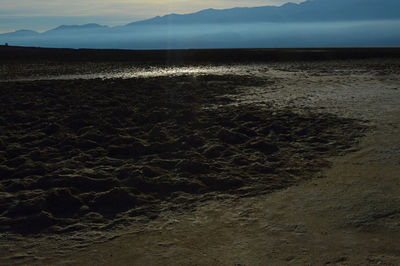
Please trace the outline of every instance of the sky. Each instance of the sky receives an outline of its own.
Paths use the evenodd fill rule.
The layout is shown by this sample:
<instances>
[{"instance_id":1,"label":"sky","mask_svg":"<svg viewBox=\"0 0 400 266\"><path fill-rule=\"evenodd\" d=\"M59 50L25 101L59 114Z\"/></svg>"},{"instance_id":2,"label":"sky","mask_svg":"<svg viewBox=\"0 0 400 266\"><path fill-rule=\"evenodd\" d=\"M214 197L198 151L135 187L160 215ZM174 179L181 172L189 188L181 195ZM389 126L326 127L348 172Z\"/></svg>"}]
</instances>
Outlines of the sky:
<instances>
[{"instance_id":1,"label":"sky","mask_svg":"<svg viewBox=\"0 0 400 266\"><path fill-rule=\"evenodd\" d=\"M246 7L271 5L278 6L288 2L299 3L305 0L203 0L199 1L187 0L115 0L111 1L107 0L0 0L0 33L10 32L21 29L26 29L35 30L41 32L54 28L60 25L71 25L91 23L95 23L112 26L127 24L139 20L172 13L182 14L195 12L203 9L212 8L220 9L236 7Z\"/></svg>"}]
</instances>

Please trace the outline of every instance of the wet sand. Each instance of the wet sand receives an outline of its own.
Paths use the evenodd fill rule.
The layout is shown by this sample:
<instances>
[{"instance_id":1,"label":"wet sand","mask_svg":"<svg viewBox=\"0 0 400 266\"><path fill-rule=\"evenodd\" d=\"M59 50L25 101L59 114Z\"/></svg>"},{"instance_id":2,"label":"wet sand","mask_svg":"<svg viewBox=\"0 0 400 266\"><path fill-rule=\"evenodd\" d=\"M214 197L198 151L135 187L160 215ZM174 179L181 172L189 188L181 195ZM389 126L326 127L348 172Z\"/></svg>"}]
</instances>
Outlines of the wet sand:
<instances>
[{"instance_id":1,"label":"wet sand","mask_svg":"<svg viewBox=\"0 0 400 266\"><path fill-rule=\"evenodd\" d=\"M0 84L1 97L1 201L2 263L73 264L198 264L202 265L315 264L373 264L379 262L396 265L400 256L396 247L399 220L397 178L399 174L398 117L400 61L394 59L370 59L366 60L271 63L254 73L242 74L188 74L145 78L8 82Z\"/></svg>"}]
</instances>

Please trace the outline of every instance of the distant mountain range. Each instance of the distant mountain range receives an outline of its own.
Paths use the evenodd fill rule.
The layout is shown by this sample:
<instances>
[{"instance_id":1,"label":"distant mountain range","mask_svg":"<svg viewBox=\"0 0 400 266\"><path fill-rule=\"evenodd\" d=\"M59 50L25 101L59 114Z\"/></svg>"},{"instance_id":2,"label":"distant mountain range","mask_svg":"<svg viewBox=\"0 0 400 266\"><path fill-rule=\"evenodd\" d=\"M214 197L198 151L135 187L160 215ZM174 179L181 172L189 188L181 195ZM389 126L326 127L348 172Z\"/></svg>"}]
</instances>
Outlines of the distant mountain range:
<instances>
[{"instance_id":1,"label":"distant mountain range","mask_svg":"<svg viewBox=\"0 0 400 266\"><path fill-rule=\"evenodd\" d=\"M213 47L217 48L230 40L244 41L239 45L262 46L269 44L264 42L269 39L270 45L279 46L279 40L287 42L291 32L287 25L291 24L293 29L302 23L318 25L340 22L342 29L346 30L345 24L355 26L354 22L393 21L400 20L400 0L308 0L299 4L288 3L278 7L274 6L267 6L247 8L236 8L220 10L208 9L190 14L171 14L131 23L126 25L113 27L103 26L95 23L82 25L63 25L42 33L28 30L20 30L10 33L0 34L0 42L7 42L18 45L28 45L79 48L77 47L143 49L147 48L156 49L173 48L177 45L181 48L206 48ZM288 33L286 37L266 25L266 23L279 24L283 32ZM297 35L300 28L293 32L293 38ZM312 31L309 40L313 40ZM301 46L307 46L308 40ZM276 32L273 37L270 32ZM300 43L293 43L293 45L300 45ZM214 25L212 27L206 26L210 24ZM271 39L276 40L271 44ZM335 32L335 28L329 27ZM259 25L256 27L248 25ZM266 28L262 30L261 25Z\"/></svg>"},{"instance_id":2,"label":"distant mountain range","mask_svg":"<svg viewBox=\"0 0 400 266\"><path fill-rule=\"evenodd\" d=\"M38 35L39 33L35 31L29 30L16 30L18 31L8 33L0 34L0 38L13 37L25 37Z\"/></svg>"},{"instance_id":3,"label":"distant mountain range","mask_svg":"<svg viewBox=\"0 0 400 266\"><path fill-rule=\"evenodd\" d=\"M103 26L98 24L92 23L88 24L80 25L62 25L55 28L42 33L36 32L37 31L28 30L22 29L24 30L16 30L18 31L8 33L0 34L0 38L5 36L10 37L24 37L35 36L39 34L49 34L56 33L56 34L64 32L71 32L78 31L76 32L85 31L90 31L104 29L110 28L107 26Z\"/></svg>"},{"instance_id":4,"label":"distant mountain range","mask_svg":"<svg viewBox=\"0 0 400 266\"><path fill-rule=\"evenodd\" d=\"M83 30L87 30L100 29L104 29L109 27L107 26L103 26L98 24L92 23L88 24L80 25L62 25L56 28L47 31L47 33L57 31L66 31Z\"/></svg>"},{"instance_id":5,"label":"distant mountain range","mask_svg":"<svg viewBox=\"0 0 400 266\"><path fill-rule=\"evenodd\" d=\"M243 23L266 22L305 22L328 21L345 21L368 20L396 19L400 18L400 0L309 0L298 4L292 3L288 3L278 7L273 6L269 6L246 8L235 8L222 10L208 9L195 13L183 15L176 14L172 14L161 17L155 17L150 19L129 24L126 26L133 26L147 24L193 24L198 23L202 24L217 23Z\"/></svg>"}]
</instances>

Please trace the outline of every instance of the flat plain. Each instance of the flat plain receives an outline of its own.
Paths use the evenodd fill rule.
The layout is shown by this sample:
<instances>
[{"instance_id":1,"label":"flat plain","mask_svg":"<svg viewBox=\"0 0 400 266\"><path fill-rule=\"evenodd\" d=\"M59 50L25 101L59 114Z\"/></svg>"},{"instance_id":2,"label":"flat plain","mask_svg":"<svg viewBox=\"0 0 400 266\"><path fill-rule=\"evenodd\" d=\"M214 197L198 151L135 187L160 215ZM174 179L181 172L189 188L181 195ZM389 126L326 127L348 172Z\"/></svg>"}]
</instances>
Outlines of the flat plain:
<instances>
[{"instance_id":1,"label":"flat plain","mask_svg":"<svg viewBox=\"0 0 400 266\"><path fill-rule=\"evenodd\" d=\"M181 51L90 51L3 47L1 51L0 148L0 239L2 264L52 264L70 265L105 264L166 265L322 265L397 265L400 261L399 239L400 221L400 148L399 144L400 108L400 64L398 49L317 49Z\"/></svg>"}]
</instances>

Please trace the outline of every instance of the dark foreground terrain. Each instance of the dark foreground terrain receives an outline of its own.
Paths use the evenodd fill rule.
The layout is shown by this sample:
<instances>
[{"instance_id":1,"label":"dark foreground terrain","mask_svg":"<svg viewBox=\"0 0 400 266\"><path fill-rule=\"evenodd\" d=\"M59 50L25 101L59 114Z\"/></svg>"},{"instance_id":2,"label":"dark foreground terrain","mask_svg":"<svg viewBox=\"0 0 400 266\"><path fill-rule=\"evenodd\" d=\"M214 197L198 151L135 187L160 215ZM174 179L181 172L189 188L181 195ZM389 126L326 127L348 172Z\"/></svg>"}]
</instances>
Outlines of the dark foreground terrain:
<instances>
[{"instance_id":1,"label":"dark foreground terrain","mask_svg":"<svg viewBox=\"0 0 400 266\"><path fill-rule=\"evenodd\" d=\"M180 206L195 199L197 195L217 191L242 194L273 191L284 188L311 177L327 164L323 157L336 155L350 147L361 133L362 128L354 121L325 114L297 114L290 110L274 110L268 106L227 106L230 100L222 95L236 93L237 88L266 84L270 81L244 76L210 76L119 80L88 80L1 84L1 143L2 153L0 170L3 195L1 210L3 214L0 225L3 230L29 234L46 230L55 232L73 228L80 229L89 226L100 228L117 218L120 223L125 221L117 214L125 212L126 217L149 213L154 217L158 202L179 200Z\"/></svg>"},{"instance_id":2,"label":"dark foreground terrain","mask_svg":"<svg viewBox=\"0 0 400 266\"><path fill-rule=\"evenodd\" d=\"M367 236L357 237L354 232L373 233L375 238L397 234L397 192L394 178L400 174L396 167L398 163L397 110L399 65L396 48L379 60L375 57L388 50L370 50L362 55L371 59L321 61L326 52L313 51L319 59L299 53L310 60L296 61L266 62L249 70L233 73L204 74L188 73L137 78L118 79L34 80L49 74L73 74L82 70L96 71L96 65L105 70L120 67L116 62L83 62L33 61L3 61L1 76L5 80L9 79L10 70L15 70L13 80L0 82L0 237L2 264L37 263L91 264L195 264L211 265L305 263L371 263L383 261L390 265L397 260L397 248L374 250L375 254L362 254L356 251L357 243L364 243ZM353 242L347 242L348 252L340 248L350 231ZM357 246L365 250L373 250L372 243ZM31 53L35 49L5 48ZM65 50L40 50L40 52L61 53ZM19 53L10 53L9 57L20 57ZM233 56L234 51L222 51ZM215 59L221 56L214 50ZM350 55L352 50L341 51ZM381 259L379 253L389 257Z\"/></svg>"},{"instance_id":3,"label":"dark foreground terrain","mask_svg":"<svg viewBox=\"0 0 400 266\"><path fill-rule=\"evenodd\" d=\"M48 61L71 62L128 62L138 64L160 64L164 65L179 64L191 64L212 63L216 64L237 63L249 63L283 61L341 60L379 58L400 58L400 48L295 48L278 48L242 49L210 49L198 50L194 49L178 50L107 50L85 49L64 49L44 48L9 46L0 46L0 60L7 63L20 62L26 63L29 62Z\"/></svg>"}]
</instances>

